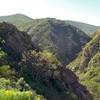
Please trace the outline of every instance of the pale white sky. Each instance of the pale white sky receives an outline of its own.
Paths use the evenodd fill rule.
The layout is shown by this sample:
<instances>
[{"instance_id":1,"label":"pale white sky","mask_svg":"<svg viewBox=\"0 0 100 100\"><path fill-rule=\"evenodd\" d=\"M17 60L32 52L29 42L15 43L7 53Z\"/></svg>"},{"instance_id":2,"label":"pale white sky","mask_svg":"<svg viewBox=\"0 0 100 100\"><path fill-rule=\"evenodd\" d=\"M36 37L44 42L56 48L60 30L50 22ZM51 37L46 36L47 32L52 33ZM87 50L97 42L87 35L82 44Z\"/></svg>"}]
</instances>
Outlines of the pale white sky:
<instances>
[{"instance_id":1,"label":"pale white sky","mask_svg":"<svg viewBox=\"0 0 100 100\"><path fill-rule=\"evenodd\" d=\"M20 13L24 14L32 18L40 18L51 17L64 20L71 20L83 22L95 25L99 25L100 27L100 8L99 3L100 5L100 0L0 0L0 16L9 15L13 14Z\"/></svg>"}]
</instances>

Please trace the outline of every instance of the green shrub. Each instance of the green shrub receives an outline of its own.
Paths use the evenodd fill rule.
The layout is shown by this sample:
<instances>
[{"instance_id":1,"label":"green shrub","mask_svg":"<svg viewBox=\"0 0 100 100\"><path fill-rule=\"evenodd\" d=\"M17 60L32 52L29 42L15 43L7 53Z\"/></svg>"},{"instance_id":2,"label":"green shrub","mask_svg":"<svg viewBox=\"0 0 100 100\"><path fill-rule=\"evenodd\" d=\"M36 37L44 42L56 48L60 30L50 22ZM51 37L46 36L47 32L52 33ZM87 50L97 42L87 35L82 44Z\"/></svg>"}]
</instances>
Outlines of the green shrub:
<instances>
[{"instance_id":1,"label":"green shrub","mask_svg":"<svg viewBox=\"0 0 100 100\"><path fill-rule=\"evenodd\" d=\"M34 92L28 91L22 92L14 90L0 90L0 100L45 100L42 96L38 95Z\"/></svg>"},{"instance_id":2,"label":"green shrub","mask_svg":"<svg viewBox=\"0 0 100 100\"><path fill-rule=\"evenodd\" d=\"M7 55L7 53L6 53L2 50L0 48L0 58L5 58Z\"/></svg>"},{"instance_id":3,"label":"green shrub","mask_svg":"<svg viewBox=\"0 0 100 100\"><path fill-rule=\"evenodd\" d=\"M12 68L8 65L3 65L1 66L0 67L0 75L7 77L13 76L11 75L13 74L14 76L14 71L10 69Z\"/></svg>"},{"instance_id":4,"label":"green shrub","mask_svg":"<svg viewBox=\"0 0 100 100\"><path fill-rule=\"evenodd\" d=\"M9 79L1 78L0 79L0 89L6 89L11 88L11 81Z\"/></svg>"},{"instance_id":5,"label":"green shrub","mask_svg":"<svg viewBox=\"0 0 100 100\"><path fill-rule=\"evenodd\" d=\"M31 100L32 96L32 93L28 91L24 92L22 92L11 90L0 90L0 100Z\"/></svg>"},{"instance_id":6,"label":"green shrub","mask_svg":"<svg viewBox=\"0 0 100 100\"><path fill-rule=\"evenodd\" d=\"M44 52L40 52L41 58L46 60L51 63L58 64L59 63L55 56L50 52L49 52L46 50L42 51Z\"/></svg>"},{"instance_id":7,"label":"green shrub","mask_svg":"<svg viewBox=\"0 0 100 100\"><path fill-rule=\"evenodd\" d=\"M30 90L30 87L26 82L22 76L16 83L16 86L18 90L23 91Z\"/></svg>"}]
</instances>

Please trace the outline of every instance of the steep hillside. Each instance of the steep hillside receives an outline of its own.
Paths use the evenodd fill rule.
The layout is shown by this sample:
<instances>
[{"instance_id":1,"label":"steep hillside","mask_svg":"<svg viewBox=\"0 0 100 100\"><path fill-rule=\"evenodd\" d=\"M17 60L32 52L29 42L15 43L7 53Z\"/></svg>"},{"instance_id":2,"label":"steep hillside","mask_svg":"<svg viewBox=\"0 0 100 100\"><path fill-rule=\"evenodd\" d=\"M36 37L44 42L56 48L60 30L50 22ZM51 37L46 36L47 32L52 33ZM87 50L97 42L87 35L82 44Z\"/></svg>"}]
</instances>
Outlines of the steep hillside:
<instances>
[{"instance_id":1,"label":"steep hillside","mask_svg":"<svg viewBox=\"0 0 100 100\"><path fill-rule=\"evenodd\" d=\"M100 68L100 32L96 32L95 35L95 37L85 46L83 50L79 55L73 62L69 64L69 66L72 70L76 71L77 75L79 75L80 79L84 84L88 86L88 87L91 91L93 94L95 98L95 100L99 100L100 98L100 94L99 96L100 90L100 72L99 74Z\"/></svg>"},{"instance_id":2,"label":"steep hillside","mask_svg":"<svg viewBox=\"0 0 100 100\"><path fill-rule=\"evenodd\" d=\"M33 48L36 49L30 40L30 37L24 32L19 31L16 27L10 24L6 23L0 23L0 100L35 100L33 99L37 100L37 99L41 100L45 100L46 99L42 96L36 93L36 91L32 89L29 85L25 80L25 78L20 75L19 71L18 62L19 62L21 58L21 54L25 51L29 51L28 50ZM38 48L37 49L38 51Z\"/></svg>"},{"instance_id":3,"label":"steep hillside","mask_svg":"<svg viewBox=\"0 0 100 100\"><path fill-rule=\"evenodd\" d=\"M32 38L33 43L37 43L35 44L37 45L44 50L47 50L53 53L58 59L59 60L64 64L65 64L69 63L72 59L76 57L77 53L82 49L82 45L83 47L90 39L86 34L75 27L71 25L67 24L63 21L49 18L45 19L40 19L36 20L37 24L33 24L35 25L28 31L28 34L30 34Z\"/></svg>"},{"instance_id":4,"label":"steep hillside","mask_svg":"<svg viewBox=\"0 0 100 100\"><path fill-rule=\"evenodd\" d=\"M76 99L85 100L92 100L92 96L91 95L88 91L85 86L81 85L78 81L78 79L74 73L70 70L61 65L55 57L54 55L46 51L39 51L39 49L35 46L32 43L30 37L24 32L19 31L16 27L10 24L6 23L0 23L0 98L2 98L6 100L9 98L11 99L13 97L19 100L20 100L21 97L24 100L45 100L45 98L48 100L67 100L65 99L72 100L78 100ZM35 90L36 92L36 93L34 92ZM40 94L42 95L37 95Z\"/></svg>"},{"instance_id":5,"label":"steep hillside","mask_svg":"<svg viewBox=\"0 0 100 100\"><path fill-rule=\"evenodd\" d=\"M14 51L14 53L18 54L23 53L23 52L33 48L35 49L35 46L32 42L30 37L24 32L18 31L16 27L11 24L8 24L4 22L2 23L0 23L0 35L2 39L3 43L4 42L1 46L6 50L9 52ZM13 55L13 52L12 53Z\"/></svg>"},{"instance_id":6,"label":"steep hillside","mask_svg":"<svg viewBox=\"0 0 100 100\"><path fill-rule=\"evenodd\" d=\"M99 27L97 26L92 25L80 22L72 21L68 21L70 20L66 21L66 23L68 23L78 28L84 32L88 35L91 36L97 31Z\"/></svg>"}]
</instances>

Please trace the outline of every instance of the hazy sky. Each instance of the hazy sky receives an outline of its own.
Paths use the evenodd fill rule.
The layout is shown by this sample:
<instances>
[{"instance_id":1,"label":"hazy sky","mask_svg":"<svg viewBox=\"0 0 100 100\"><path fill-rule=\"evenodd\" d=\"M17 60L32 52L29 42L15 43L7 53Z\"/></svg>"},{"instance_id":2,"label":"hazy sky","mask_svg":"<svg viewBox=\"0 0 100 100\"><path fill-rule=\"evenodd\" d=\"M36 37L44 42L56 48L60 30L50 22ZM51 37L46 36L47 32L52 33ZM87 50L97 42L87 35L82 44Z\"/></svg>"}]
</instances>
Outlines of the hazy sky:
<instances>
[{"instance_id":1,"label":"hazy sky","mask_svg":"<svg viewBox=\"0 0 100 100\"><path fill-rule=\"evenodd\" d=\"M79 21L91 24L98 25L100 26L100 0L0 0L0 16L9 15L17 13L21 13L31 17L34 18L39 18L50 17L66 20L72 20Z\"/></svg>"}]
</instances>

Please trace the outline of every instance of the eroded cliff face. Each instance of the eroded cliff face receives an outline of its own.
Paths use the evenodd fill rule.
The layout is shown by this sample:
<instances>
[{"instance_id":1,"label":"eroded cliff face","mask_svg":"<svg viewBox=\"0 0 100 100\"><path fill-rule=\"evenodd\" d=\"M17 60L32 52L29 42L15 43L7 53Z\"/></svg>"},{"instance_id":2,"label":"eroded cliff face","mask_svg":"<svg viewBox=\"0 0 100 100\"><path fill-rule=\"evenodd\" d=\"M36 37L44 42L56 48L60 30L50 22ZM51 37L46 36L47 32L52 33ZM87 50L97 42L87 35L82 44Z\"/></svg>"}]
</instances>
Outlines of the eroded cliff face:
<instances>
[{"instance_id":1,"label":"eroded cliff face","mask_svg":"<svg viewBox=\"0 0 100 100\"><path fill-rule=\"evenodd\" d=\"M0 38L1 40L0 44L0 48L7 52L9 57L11 56L16 63L16 65L13 65L13 66L19 75L25 77L25 79L29 82L30 86L32 86L33 89L40 90L39 88L42 87L40 92L49 100L64 100L68 99L63 97L65 96L61 96L61 92L66 92L66 93L69 91L78 96L75 98L78 98L80 100L92 100L92 97L86 87L82 85L78 82L78 78L76 76L71 70L67 69L63 66L56 62L52 62L42 56L42 52L33 44L32 43L30 38L26 33L18 31L15 26L12 25L7 23L0 23ZM52 95L48 95L48 91L52 91ZM75 99L74 97L70 97L70 98L74 98ZM18 60L18 61L16 60L17 58ZM0 63L1 65L1 61ZM41 86L45 86L43 87ZM48 90L46 90L47 88Z\"/></svg>"}]
</instances>

